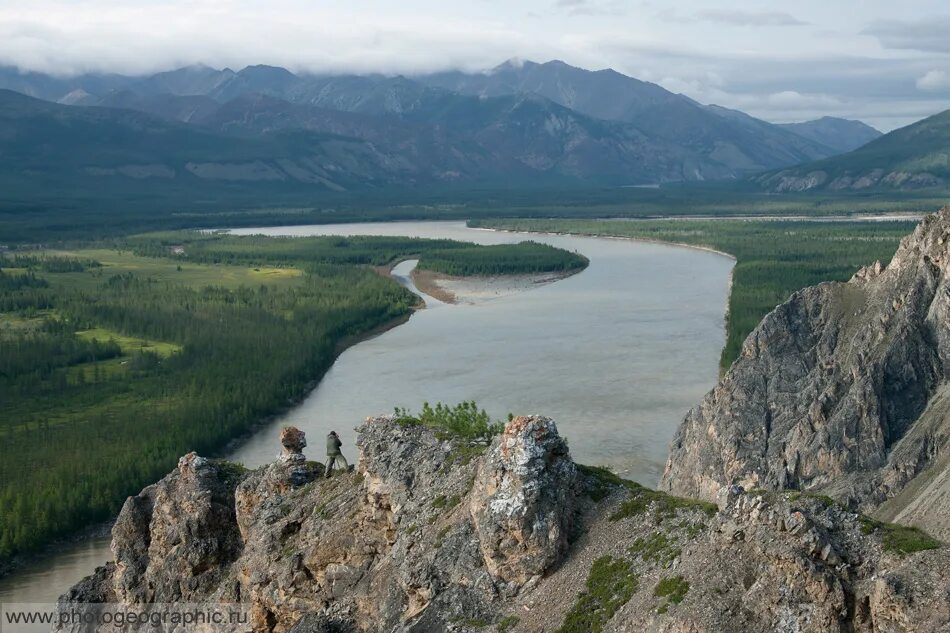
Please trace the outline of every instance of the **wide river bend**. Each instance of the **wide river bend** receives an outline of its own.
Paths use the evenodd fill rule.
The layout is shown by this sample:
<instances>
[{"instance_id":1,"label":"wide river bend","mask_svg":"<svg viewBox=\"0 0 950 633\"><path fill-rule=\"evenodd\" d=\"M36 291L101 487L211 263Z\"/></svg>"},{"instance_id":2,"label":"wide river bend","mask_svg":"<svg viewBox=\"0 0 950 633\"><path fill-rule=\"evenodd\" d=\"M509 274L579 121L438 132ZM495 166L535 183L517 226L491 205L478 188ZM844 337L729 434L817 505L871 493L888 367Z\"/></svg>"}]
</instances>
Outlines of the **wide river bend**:
<instances>
[{"instance_id":1,"label":"wide river bend","mask_svg":"<svg viewBox=\"0 0 950 633\"><path fill-rule=\"evenodd\" d=\"M323 436L333 428L340 434L347 458L355 462L354 429L367 415L391 412L397 406L418 410L423 401L453 403L472 399L499 419L514 414L541 413L555 418L576 462L610 466L625 476L651 486L659 480L671 436L682 417L716 383L719 357L724 341L724 314L733 259L712 252L619 239L472 230L460 222L408 222L402 223L326 225L233 230L237 234L295 235L392 235L455 239L483 244L510 243L530 239L585 254L591 265L578 275L522 292L472 304L446 305L432 299L406 323L345 350L313 392L303 402L261 429L229 457L253 468L274 459L278 451L277 432L282 425L293 424L308 433L310 458L322 459ZM0 580L0 603L48 603L109 558L108 539L102 537L61 548ZM394 271L405 275L411 264L404 263Z\"/></svg>"}]
</instances>

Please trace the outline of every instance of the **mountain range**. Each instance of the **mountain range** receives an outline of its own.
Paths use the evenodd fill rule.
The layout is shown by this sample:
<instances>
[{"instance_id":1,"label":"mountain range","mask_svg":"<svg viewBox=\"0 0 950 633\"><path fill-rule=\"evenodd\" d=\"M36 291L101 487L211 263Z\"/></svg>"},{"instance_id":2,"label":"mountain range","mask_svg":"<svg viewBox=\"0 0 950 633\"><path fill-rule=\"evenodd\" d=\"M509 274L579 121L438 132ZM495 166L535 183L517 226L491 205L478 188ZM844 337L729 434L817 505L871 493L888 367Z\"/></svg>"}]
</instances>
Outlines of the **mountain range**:
<instances>
[{"instance_id":1,"label":"mountain range","mask_svg":"<svg viewBox=\"0 0 950 633\"><path fill-rule=\"evenodd\" d=\"M544 64L507 62L487 73L443 73L414 77L371 75L326 76L298 75L279 67L251 66L239 71L193 66L142 77L96 73L67 78L0 68L0 127L4 132L0 164L18 184L37 178L96 188L119 179L145 184L244 184L340 190L439 184L508 186L544 184L649 185L663 182L738 179L753 173L827 158L861 145L880 134L863 123L834 119L791 125L772 124L733 110L708 105L610 70L588 71L555 60Z\"/></svg>"},{"instance_id":2,"label":"mountain range","mask_svg":"<svg viewBox=\"0 0 950 633\"><path fill-rule=\"evenodd\" d=\"M771 171L756 178L757 182L767 189L778 192L818 190L833 191L859 191L877 189L913 189L944 186L950 183L950 109L887 134L851 152L819 161L810 162L787 169Z\"/></svg>"}]
</instances>

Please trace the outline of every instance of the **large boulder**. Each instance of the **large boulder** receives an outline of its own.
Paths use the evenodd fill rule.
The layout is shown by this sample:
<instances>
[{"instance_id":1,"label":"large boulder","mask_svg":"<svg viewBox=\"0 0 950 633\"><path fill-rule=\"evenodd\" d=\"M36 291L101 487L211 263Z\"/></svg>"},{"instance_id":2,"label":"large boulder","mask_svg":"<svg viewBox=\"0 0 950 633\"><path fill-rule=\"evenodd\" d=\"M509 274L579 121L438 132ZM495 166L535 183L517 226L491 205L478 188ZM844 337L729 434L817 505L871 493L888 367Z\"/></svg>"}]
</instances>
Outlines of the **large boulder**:
<instances>
[{"instance_id":1,"label":"large boulder","mask_svg":"<svg viewBox=\"0 0 950 633\"><path fill-rule=\"evenodd\" d=\"M304 449L307 445L305 433L297 428L292 426L284 428L281 432L280 441L282 448L282 456L287 457L291 455L302 454Z\"/></svg>"},{"instance_id":2,"label":"large boulder","mask_svg":"<svg viewBox=\"0 0 950 633\"><path fill-rule=\"evenodd\" d=\"M519 416L510 421L479 466L469 503L470 512L475 525L485 563L491 574L515 590L541 577L566 551L574 520L577 473L566 443L559 435L554 420L541 416Z\"/></svg>"}]
</instances>

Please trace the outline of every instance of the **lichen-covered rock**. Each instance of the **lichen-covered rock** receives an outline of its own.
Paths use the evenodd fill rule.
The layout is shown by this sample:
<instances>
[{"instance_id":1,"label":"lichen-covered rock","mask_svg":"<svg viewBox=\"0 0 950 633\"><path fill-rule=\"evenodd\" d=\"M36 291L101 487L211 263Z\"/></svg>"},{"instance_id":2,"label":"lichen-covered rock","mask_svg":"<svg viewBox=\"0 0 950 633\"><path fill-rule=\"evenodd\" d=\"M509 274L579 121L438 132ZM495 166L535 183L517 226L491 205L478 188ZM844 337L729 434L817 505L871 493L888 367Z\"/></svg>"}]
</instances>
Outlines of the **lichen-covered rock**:
<instances>
[{"instance_id":1,"label":"lichen-covered rock","mask_svg":"<svg viewBox=\"0 0 950 633\"><path fill-rule=\"evenodd\" d=\"M675 570L690 582L690 594L669 618L679 624L666 630L716 631L732 630L824 632L835 631L939 631L950 623L947 583L928 584L941 567L950 563L947 548L910 556L886 551L879 538L870 537L857 515L820 498L740 493L710 523L710 530L694 543L686 543ZM878 586L882 578L894 578L892 605L885 608Z\"/></svg>"},{"instance_id":2,"label":"lichen-covered rock","mask_svg":"<svg viewBox=\"0 0 950 633\"><path fill-rule=\"evenodd\" d=\"M506 583L509 589L514 591L543 575L565 553L574 519L577 470L570 458L566 442L559 436L554 421L543 416L519 416L510 421L479 466L469 506L486 564L491 574Z\"/></svg>"},{"instance_id":3,"label":"lichen-covered rock","mask_svg":"<svg viewBox=\"0 0 950 633\"><path fill-rule=\"evenodd\" d=\"M768 315L744 342L741 355L719 383L685 419L673 440L661 487L676 494L713 500L721 486L735 483L747 488L823 490L856 508L870 512L932 466L944 470L950 450L950 406L937 397L950 378L950 212L949 208L925 218L911 236L905 238L890 264L884 269L879 263L859 271L849 283L826 283L799 291ZM923 512L916 521L938 532L943 529ZM943 507L929 508L931 518L950 513L945 501Z\"/></svg>"},{"instance_id":4,"label":"lichen-covered rock","mask_svg":"<svg viewBox=\"0 0 950 633\"><path fill-rule=\"evenodd\" d=\"M172 474L128 501L117 522L113 547L117 563L100 569L65 597L66 602L117 602L132 605L156 602L237 602L247 607L253 631L445 631L453 619L490 620L502 595L483 561L478 539L468 511L468 499L479 460L479 449L444 431L398 423L391 417L370 418L359 429L359 470L326 480L319 476L323 466L307 461L300 452L285 451L276 462L235 479L234 468L189 454Z\"/></svg>"},{"instance_id":5,"label":"lichen-covered rock","mask_svg":"<svg viewBox=\"0 0 950 633\"><path fill-rule=\"evenodd\" d=\"M242 545L235 517L232 488L224 466L190 452L180 459L177 469L164 479L127 500L113 528L112 550L115 560L110 591L119 602L137 603L152 602L196 602L204 599L226 577L229 565L240 556Z\"/></svg>"},{"instance_id":6,"label":"lichen-covered rock","mask_svg":"<svg viewBox=\"0 0 950 633\"><path fill-rule=\"evenodd\" d=\"M886 525L869 530L867 520L824 498L788 493L745 492L737 486L722 492L720 509L636 487L615 489L585 521L584 534L574 543L564 562L532 590L505 604L505 613L517 620L510 633L563 630L571 633L596 630L608 633L654 632L703 633L737 632L853 633L943 631L950 625L950 591L943 568L950 564L950 549L944 547L915 553L892 550L885 543Z\"/></svg>"},{"instance_id":7,"label":"lichen-covered rock","mask_svg":"<svg viewBox=\"0 0 950 633\"><path fill-rule=\"evenodd\" d=\"M280 514L285 495L313 481L324 473L324 466L316 462L307 462L305 456L298 452L285 452L273 463L251 473L235 489L234 503L237 523L244 543L253 538L252 528L263 520L266 524Z\"/></svg>"},{"instance_id":8,"label":"lichen-covered rock","mask_svg":"<svg viewBox=\"0 0 950 633\"><path fill-rule=\"evenodd\" d=\"M605 633L625 631L755 632L762 631L942 631L950 624L946 569L950 568L950 551L945 547L908 555L887 551L881 529L828 500L774 493L747 493L738 485L722 491L720 509L643 489L601 471L574 467L551 419L535 416L514 419L486 451L444 431L400 422L390 417L371 418L358 429L359 470L326 480L313 473L310 481L297 486L293 473L303 455L295 454L248 474L231 465L187 455L173 473L128 501L113 531L116 562L101 568L62 599L63 609L95 610L95 603L114 603L140 611L155 603L235 604L248 615L247 625L232 631L278 633L472 633L502 622L515 633L555 631L582 602L592 564L606 556L628 571L616 583L633 588L601 624ZM679 592L671 598L656 596L655 586L674 579Z\"/></svg>"}]
</instances>

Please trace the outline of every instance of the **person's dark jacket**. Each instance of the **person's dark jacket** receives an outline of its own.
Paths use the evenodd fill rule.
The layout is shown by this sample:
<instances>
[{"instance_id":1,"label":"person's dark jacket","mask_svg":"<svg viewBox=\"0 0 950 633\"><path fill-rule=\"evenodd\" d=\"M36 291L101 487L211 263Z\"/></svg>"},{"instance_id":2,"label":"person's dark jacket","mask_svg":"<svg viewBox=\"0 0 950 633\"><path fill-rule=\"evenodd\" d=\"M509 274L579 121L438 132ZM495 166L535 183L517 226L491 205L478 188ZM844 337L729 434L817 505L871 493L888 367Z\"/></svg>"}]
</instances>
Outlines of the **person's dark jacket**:
<instances>
[{"instance_id":1,"label":"person's dark jacket","mask_svg":"<svg viewBox=\"0 0 950 633\"><path fill-rule=\"evenodd\" d=\"M340 448L342 445L342 443L336 434L329 434L327 437L327 455L337 455L341 454Z\"/></svg>"}]
</instances>

